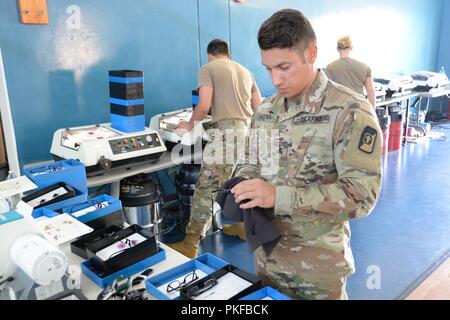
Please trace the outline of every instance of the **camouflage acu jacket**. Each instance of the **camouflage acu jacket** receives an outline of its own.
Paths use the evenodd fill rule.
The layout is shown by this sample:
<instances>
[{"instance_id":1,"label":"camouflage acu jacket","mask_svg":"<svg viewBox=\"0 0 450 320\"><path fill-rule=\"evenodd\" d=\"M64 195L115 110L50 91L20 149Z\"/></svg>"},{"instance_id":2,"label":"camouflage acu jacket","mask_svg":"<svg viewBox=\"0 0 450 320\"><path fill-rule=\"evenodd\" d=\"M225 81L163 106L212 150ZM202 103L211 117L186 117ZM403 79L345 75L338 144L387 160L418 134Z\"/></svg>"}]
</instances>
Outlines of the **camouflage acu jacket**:
<instances>
[{"instance_id":1,"label":"camouflage acu jacket","mask_svg":"<svg viewBox=\"0 0 450 320\"><path fill-rule=\"evenodd\" d=\"M336 272L340 274L351 274L354 270L353 259L349 244L350 233L348 220L360 218L369 214L373 208L379 195L381 186L381 158L382 136L374 110L368 102L352 91L329 80L321 70L307 93L299 98L286 100L278 94L266 99L253 116L245 154L239 161L233 176L260 177L276 187L275 213L277 217L276 224L283 237L276 252L270 257L287 253L292 254L306 246L323 249L323 266L309 266L312 270L316 269L322 272ZM258 139L264 131L270 138ZM281 113L283 104L287 104L287 112Z\"/></svg>"}]
</instances>

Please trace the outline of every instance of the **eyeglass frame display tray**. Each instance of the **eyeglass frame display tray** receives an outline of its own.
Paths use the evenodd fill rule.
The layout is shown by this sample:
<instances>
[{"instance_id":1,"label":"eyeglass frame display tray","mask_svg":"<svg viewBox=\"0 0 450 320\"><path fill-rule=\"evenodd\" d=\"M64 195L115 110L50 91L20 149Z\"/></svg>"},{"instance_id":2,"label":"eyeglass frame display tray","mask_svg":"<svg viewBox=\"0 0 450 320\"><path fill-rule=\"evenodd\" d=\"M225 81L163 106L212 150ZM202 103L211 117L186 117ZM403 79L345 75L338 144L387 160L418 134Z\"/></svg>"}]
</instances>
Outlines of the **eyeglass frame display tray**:
<instances>
[{"instance_id":1,"label":"eyeglass frame display tray","mask_svg":"<svg viewBox=\"0 0 450 320\"><path fill-rule=\"evenodd\" d=\"M229 265L229 263L209 253L205 253L196 258L179 265L160 274L149 278L145 282L145 286L148 293L149 293L157 299L164 300L180 300L183 298L179 295L173 299L158 289L161 285L167 284L181 276L195 270L200 270L208 275L215 272L217 270Z\"/></svg>"},{"instance_id":2,"label":"eyeglass frame display tray","mask_svg":"<svg viewBox=\"0 0 450 320\"><path fill-rule=\"evenodd\" d=\"M230 264L212 273L207 276L196 281L184 287L180 290L180 294L182 299L191 300L197 300L192 298L189 294L192 288L196 286L200 286L208 281L215 278L218 282L221 277L228 275L226 274L232 273L243 280L252 283L248 287L228 298L227 300L237 300L254 292L262 288L262 281L255 275L238 268L239 267ZM213 285L210 289L214 289Z\"/></svg>"},{"instance_id":3,"label":"eyeglass frame display tray","mask_svg":"<svg viewBox=\"0 0 450 320\"><path fill-rule=\"evenodd\" d=\"M98 286L101 288L105 288L107 286L113 284L114 280L121 277L124 278L129 277L146 269L166 259L166 254L165 250L158 245L158 251L156 254L152 255L147 258L116 272L105 277L98 276L98 274L91 270L90 260L87 260L81 263L81 268L83 273Z\"/></svg>"}]
</instances>

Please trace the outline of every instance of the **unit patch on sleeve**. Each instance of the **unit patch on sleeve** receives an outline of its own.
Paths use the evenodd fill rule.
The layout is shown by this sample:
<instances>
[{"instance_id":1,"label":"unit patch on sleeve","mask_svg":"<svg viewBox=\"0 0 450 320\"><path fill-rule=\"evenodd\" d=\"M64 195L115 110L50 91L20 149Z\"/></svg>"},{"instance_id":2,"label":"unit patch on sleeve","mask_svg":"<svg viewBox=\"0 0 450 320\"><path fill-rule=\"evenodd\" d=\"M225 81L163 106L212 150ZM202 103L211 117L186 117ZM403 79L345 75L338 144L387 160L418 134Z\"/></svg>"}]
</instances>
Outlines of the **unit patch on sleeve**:
<instances>
[{"instance_id":1,"label":"unit patch on sleeve","mask_svg":"<svg viewBox=\"0 0 450 320\"><path fill-rule=\"evenodd\" d=\"M374 128L367 126L366 126L363 131L360 138L359 145L359 149L364 152L368 154L372 154L374 152L375 144L377 137L377 132Z\"/></svg>"}]
</instances>

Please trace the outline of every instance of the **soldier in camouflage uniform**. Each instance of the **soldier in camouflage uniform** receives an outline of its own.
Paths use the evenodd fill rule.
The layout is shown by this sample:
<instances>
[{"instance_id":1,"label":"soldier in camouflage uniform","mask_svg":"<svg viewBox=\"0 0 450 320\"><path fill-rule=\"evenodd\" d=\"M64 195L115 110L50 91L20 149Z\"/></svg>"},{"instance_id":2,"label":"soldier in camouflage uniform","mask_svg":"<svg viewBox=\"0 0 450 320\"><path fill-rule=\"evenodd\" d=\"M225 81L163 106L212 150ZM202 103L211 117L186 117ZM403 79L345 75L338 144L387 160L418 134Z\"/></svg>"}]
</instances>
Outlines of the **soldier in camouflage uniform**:
<instances>
[{"instance_id":1,"label":"soldier in camouflage uniform","mask_svg":"<svg viewBox=\"0 0 450 320\"><path fill-rule=\"evenodd\" d=\"M348 276L355 271L350 244L349 220L363 217L369 214L377 201L381 186L381 132L373 109L367 100L348 89L329 80L324 72L314 68L317 51L315 34L307 18L300 11L285 9L276 13L262 25L258 37L263 63L266 67L278 92L264 101L252 118L250 139L259 132L276 130L278 146L276 162L270 152L270 146L260 145L256 148L246 146L245 157L240 160L234 171L234 176L242 176L251 179L240 183L232 189L237 202L251 200L239 206L244 209L254 207L273 208L276 216L273 222L282 235L280 242L268 257L260 247L255 252L255 270L264 282L295 298L302 299L346 299L345 283Z\"/></svg>"},{"instance_id":2,"label":"soldier in camouflage uniform","mask_svg":"<svg viewBox=\"0 0 450 320\"><path fill-rule=\"evenodd\" d=\"M204 236L211 226L212 220L210 210L212 206L212 199L217 195L212 192L220 188L231 176L235 164L238 157L239 148L242 154L245 142L244 140L247 133L249 124L246 121L229 119L231 120L222 120L215 124L215 128L208 130L208 142L205 147L203 154L202 166L192 202L191 216L186 231L189 234L196 234ZM243 223L239 224L243 227Z\"/></svg>"},{"instance_id":3,"label":"soldier in camouflage uniform","mask_svg":"<svg viewBox=\"0 0 450 320\"><path fill-rule=\"evenodd\" d=\"M229 179L236 161L239 147L243 151L244 140L253 112L262 100L259 89L251 72L239 64L231 60L226 42L216 38L210 42L207 49L208 55L208 63L202 67L199 73L199 103L195 109L192 117L189 122L181 122L177 130L191 130L194 126L195 121L202 121L211 107L214 129L208 130L209 140L204 150L201 170L192 201L192 206L190 219L186 229L186 239L168 246L191 258L197 257L200 239L204 237L212 222L211 199L216 196L211 192L221 187L225 181ZM243 239L245 238L243 223L222 226L222 232L229 235L236 235Z\"/></svg>"}]
</instances>

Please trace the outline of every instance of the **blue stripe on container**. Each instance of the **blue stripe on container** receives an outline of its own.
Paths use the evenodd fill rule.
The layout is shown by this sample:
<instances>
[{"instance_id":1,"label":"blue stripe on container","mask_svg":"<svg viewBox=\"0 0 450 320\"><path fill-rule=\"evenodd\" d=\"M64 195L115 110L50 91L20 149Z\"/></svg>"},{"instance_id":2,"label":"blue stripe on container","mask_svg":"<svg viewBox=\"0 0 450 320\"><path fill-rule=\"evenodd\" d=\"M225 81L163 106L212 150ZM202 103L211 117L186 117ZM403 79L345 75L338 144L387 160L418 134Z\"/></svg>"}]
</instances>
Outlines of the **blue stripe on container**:
<instances>
[{"instance_id":1,"label":"blue stripe on container","mask_svg":"<svg viewBox=\"0 0 450 320\"><path fill-rule=\"evenodd\" d=\"M125 106L142 105L144 104L144 99L123 100L121 99L111 98L110 96L109 102L111 103L120 105Z\"/></svg>"},{"instance_id":2,"label":"blue stripe on container","mask_svg":"<svg viewBox=\"0 0 450 320\"><path fill-rule=\"evenodd\" d=\"M126 78L110 76L109 79L110 82L123 83L142 83L144 82L144 78L142 77L136 77Z\"/></svg>"},{"instance_id":3,"label":"blue stripe on container","mask_svg":"<svg viewBox=\"0 0 450 320\"><path fill-rule=\"evenodd\" d=\"M111 125L113 128L118 130L122 132L137 132L144 131L145 129L145 115L131 116L122 116L110 113L110 117L111 121Z\"/></svg>"}]
</instances>

